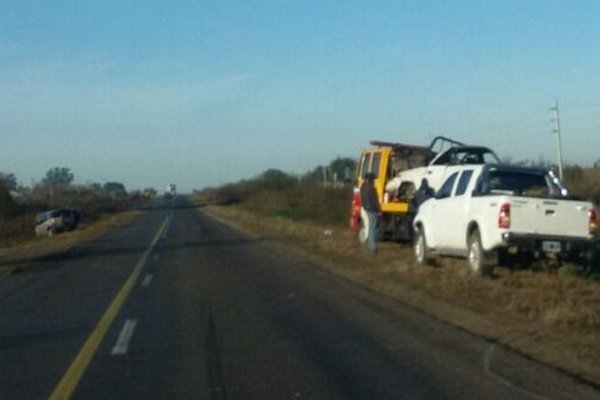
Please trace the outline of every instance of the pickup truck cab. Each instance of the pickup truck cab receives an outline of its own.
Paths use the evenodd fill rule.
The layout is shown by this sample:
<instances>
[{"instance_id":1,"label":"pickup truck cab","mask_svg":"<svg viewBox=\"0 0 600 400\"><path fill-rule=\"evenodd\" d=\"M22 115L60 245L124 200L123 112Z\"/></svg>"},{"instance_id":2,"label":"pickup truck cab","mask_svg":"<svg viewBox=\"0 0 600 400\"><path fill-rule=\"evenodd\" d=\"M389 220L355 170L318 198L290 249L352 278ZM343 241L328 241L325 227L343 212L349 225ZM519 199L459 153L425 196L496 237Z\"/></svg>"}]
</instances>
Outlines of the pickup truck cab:
<instances>
[{"instance_id":1,"label":"pickup truck cab","mask_svg":"<svg viewBox=\"0 0 600 400\"><path fill-rule=\"evenodd\" d=\"M593 245L594 234L597 229L597 218L594 206L589 202L576 200L566 196L566 190L552 172L539 168L493 164L481 165L465 165L450 174L437 192L435 197L423 203L420 207L413 223L415 231L414 254L418 263L427 263L433 253L444 255L467 257L469 266L474 273L482 275L490 273L499 255L508 256L524 253L537 257L547 257L560 260L577 257L580 253Z\"/></svg>"}]
</instances>

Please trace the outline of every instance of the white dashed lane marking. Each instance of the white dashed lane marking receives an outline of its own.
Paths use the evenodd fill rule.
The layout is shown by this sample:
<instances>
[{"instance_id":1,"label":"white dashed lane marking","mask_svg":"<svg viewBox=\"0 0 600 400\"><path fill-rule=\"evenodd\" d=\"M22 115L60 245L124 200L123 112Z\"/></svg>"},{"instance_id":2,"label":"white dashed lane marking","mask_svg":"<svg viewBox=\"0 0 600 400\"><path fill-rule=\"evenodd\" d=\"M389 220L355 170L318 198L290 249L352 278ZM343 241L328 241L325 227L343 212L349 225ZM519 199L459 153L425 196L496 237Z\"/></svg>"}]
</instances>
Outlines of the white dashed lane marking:
<instances>
[{"instance_id":1,"label":"white dashed lane marking","mask_svg":"<svg viewBox=\"0 0 600 400\"><path fill-rule=\"evenodd\" d=\"M112 350L111 355L125 355L127 352L129 347L129 343L132 337L137 323L137 319L127 319L124 324L116 343Z\"/></svg>"},{"instance_id":2,"label":"white dashed lane marking","mask_svg":"<svg viewBox=\"0 0 600 400\"><path fill-rule=\"evenodd\" d=\"M147 274L144 278L142 282L142 287L146 288L149 287L152 282L153 278L153 275L151 274Z\"/></svg>"}]
</instances>

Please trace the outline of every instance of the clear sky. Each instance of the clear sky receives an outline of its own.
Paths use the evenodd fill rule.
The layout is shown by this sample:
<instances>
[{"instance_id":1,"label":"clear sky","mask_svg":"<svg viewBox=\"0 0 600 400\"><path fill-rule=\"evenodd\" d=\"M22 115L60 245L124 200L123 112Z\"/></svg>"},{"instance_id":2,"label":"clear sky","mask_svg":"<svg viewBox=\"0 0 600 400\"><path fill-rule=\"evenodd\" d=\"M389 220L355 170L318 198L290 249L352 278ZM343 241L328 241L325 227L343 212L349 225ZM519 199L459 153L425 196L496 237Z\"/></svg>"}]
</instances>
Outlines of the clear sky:
<instances>
[{"instance_id":1,"label":"clear sky","mask_svg":"<svg viewBox=\"0 0 600 400\"><path fill-rule=\"evenodd\" d=\"M269 167L300 174L340 156L354 157L372 139L427 145L430 137L441 134L475 144L489 145L502 157L555 160L556 146L550 107L559 98L566 161L589 165L600 156L600 1L514 0L270 1L149 1L104 0L58 1L0 0L0 171L13 172L24 185L41 179L51 166L70 166L77 182L118 180L130 190L153 186L161 190L171 181L184 191L255 176Z\"/></svg>"}]
</instances>

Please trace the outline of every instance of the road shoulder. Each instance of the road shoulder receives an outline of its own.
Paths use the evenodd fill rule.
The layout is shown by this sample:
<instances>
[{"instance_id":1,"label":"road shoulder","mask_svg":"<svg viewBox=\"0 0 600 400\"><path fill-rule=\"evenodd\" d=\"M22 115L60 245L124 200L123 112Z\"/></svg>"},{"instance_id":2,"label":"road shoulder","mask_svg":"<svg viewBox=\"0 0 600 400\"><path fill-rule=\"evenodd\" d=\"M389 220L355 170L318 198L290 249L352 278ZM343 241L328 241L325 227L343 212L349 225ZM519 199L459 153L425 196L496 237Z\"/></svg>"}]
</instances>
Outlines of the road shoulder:
<instances>
[{"instance_id":1,"label":"road shoulder","mask_svg":"<svg viewBox=\"0 0 600 400\"><path fill-rule=\"evenodd\" d=\"M600 388L600 366L597 361L600 350L600 327L592 323L586 327L568 316L554 315L561 306L556 306L543 315L528 316L525 304L518 304L520 292L527 291L528 285L556 287L562 291L565 284L568 289L580 290L580 284L542 273L525 272L516 274L500 271L500 276L495 279L482 280L468 275L461 263L451 260L440 267L430 269L416 266L412 261L411 247L390 243L382 243L376 256L363 252L350 231L307 223L290 221L282 218L258 216L235 207L208 206L200 209L214 218L255 238L261 238L283 256L291 251L301 256L315 267L324 269L376 292L389 296L422 312L485 338L493 345L511 349L576 378ZM594 300L599 290L597 284L582 282L582 289L595 292L590 296ZM505 296L513 291L519 292L510 299ZM489 304L496 296L498 304Z\"/></svg>"}]
</instances>

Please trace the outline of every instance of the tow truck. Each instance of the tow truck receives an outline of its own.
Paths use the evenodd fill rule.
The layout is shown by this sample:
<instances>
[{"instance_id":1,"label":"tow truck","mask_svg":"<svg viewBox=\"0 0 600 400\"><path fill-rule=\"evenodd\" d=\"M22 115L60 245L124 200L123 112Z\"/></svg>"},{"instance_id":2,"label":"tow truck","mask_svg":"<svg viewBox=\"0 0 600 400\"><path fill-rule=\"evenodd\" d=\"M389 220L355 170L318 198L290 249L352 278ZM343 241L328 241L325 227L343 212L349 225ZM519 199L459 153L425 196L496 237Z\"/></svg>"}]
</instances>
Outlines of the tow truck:
<instances>
[{"instance_id":1,"label":"tow truck","mask_svg":"<svg viewBox=\"0 0 600 400\"><path fill-rule=\"evenodd\" d=\"M381 141L370 141L371 146L362 151L357 166L351 209L350 227L358 232L359 241L365 242L367 233L361 214L360 186L362 185L365 174L370 172L376 175L374 183L379 201L382 214L379 223L379 238L397 241L412 241L414 233L412 223L416 210L411 210L410 202L423 177L431 180L430 186L436 191L446 176L459 166L465 164L482 164L499 162L497 156L489 148L478 146L468 146L461 142L442 136L436 136L428 146L413 145Z\"/></svg>"}]
</instances>

